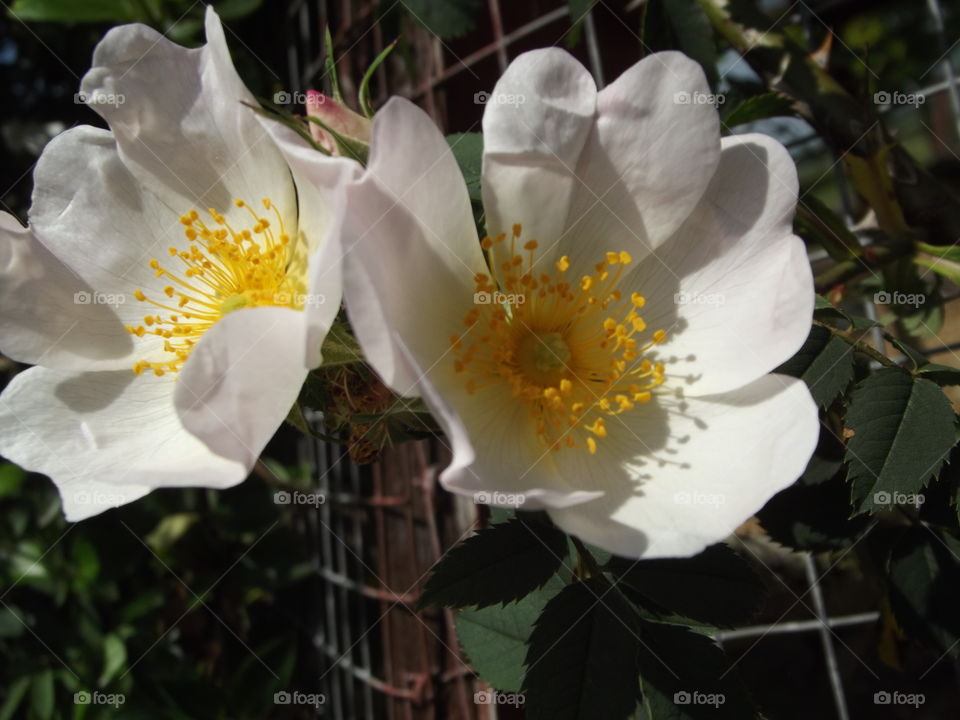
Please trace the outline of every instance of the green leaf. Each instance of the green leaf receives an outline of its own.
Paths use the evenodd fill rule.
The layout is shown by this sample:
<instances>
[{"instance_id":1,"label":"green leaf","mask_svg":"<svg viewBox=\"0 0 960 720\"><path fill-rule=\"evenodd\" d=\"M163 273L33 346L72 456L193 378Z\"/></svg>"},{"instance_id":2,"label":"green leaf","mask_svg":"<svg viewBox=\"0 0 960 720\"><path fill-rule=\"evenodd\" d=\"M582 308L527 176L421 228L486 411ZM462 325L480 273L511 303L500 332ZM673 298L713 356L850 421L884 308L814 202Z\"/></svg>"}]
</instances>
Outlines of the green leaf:
<instances>
[{"instance_id":1,"label":"green leaf","mask_svg":"<svg viewBox=\"0 0 960 720\"><path fill-rule=\"evenodd\" d=\"M821 318L828 317L839 320L845 320L850 322L849 316L843 311L838 308L823 296L816 294L815 301L814 315Z\"/></svg>"},{"instance_id":2,"label":"green leaf","mask_svg":"<svg viewBox=\"0 0 960 720\"><path fill-rule=\"evenodd\" d=\"M467 609L458 613L455 620L457 634L469 662L483 680L499 690L515 693L521 689L523 676L523 664L532 627L548 601L565 586L556 574L543 587L530 593L513 604L502 607L490 607L479 609Z\"/></svg>"},{"instance_id":3,"label":"green leaf","mask_svg":"<svg viewBox=\"0 0 960 720\"><path fill-rule=\"evenodd\" d=\"M919 368L929 363L925 355L914 347L904 342L890 333L884 332L883 337L901 352L905 355L908 360L912 363L913 369Z\"/></svg>"},{"instance_id":4,"label":"green leaf","mask_svg":"<svg viewBox=\"0 0 960 720\"><path fill-rule=\"evenodd\" d=\"M778 93L771 92L755 96L745 100L730 111L723 123L728 128L758 120L781 116L790 116L794 114L792 108L792 100Z\"/></svg>"},{"instance_id":5,"label":"green leaf","mask_svg":"<svg viewBox=\"0 0 960 720\"><path fill-rule=\"evenodd\" d=\"M545 524L516 519L502 524L492 525L480 531L446 553L433 568L424 588L419 606L440 605L450 607L485 606L515 601L545 584L562 566L568 550L566 536L558 530Z\"/></svg>"},{"instance_id":6,"label":"green leaf","mask_svg":"<svg viewBox=\"0 0 960 720\"><path fill-rule=\"evenodd\" d=\"M960 369L940 364L932 363L927 363L918 369L915 373L919 376L932 381L942 386L960 385Z\"/></svg>"},{"instance_id":7,"label":"green leaf","mask_svg":"<svg viewBox=\"0 0 960 720\"><path fill-rule=\"evenodd\" d=\"M335 321L324 340L321 353L323 367L348 365L363 362L363 355L359 344L350 332L346 323Z\"/></svg>"},{"instance_id":8,"label":"green leaf","mask_svg":"<svg viewBox=\"0 0 960 720\"><path fill-rule=\"evenodd\" d=\"M749 620L762 602L764 593L763 586L749 565L726 545L719 543L708 548L695 557L632 561L622 558L614 558L604 569L613 572L623 585L633 591L630 596L641 605L658 614L671 613L712 625L729 627Z\"/></svg>"},{"instance_id":9,"label":"green leaf","mask_svg":"<svg viewBox=\"0 0 960 720\"><path fill-rule=\"evenodd\" d=\"M0 639L7 638L12 638L21 636L26 628L22 619L23 613L13 605L4 604L0 606Z\"/></svg>"},{"instance_id":10,"label":"green leaf","mask_svg":"<svg viewBox=\"0 0 960 720\"><path fill-rule=\"evenodd\" d=\"M415 20L433 34L443 39L459 37L466 34L475 28L477 18L482 10L482 0L445 0L441 3L434 0L405 0L403 6Z\"/></svg>"},{"instance_id":11,"label":"green leaf","mask_svg":"<svg viewBox=\"0 0 960 720\"><path fill-rule=\"evenodd\" d=\"M935 648L938 653L950 652L956 658L960 653L960 615L956 612L960 604L960 540L948 533L937 533L923 526L915 526L908 529L892 550L889 568L889 599L891 608L901 628L912 638L925 645Z\"/></svg>"},{"instance_id":12,"label":"green leaf","mask_svg":"<svg viewBox=\"0 0 960 720\"><path fill-rule=\"evenodd\" d=\"M236 20L247 16L256 11L262 4L264 0L214 0L213 4L222 21Z\"/></svg>"},{"instance_id":13,"label":"green leaf","mask_svg":"<svg viewBox=\"0 0 960 720\"><path fill-rule=\"evenodd\" d=\"M96 579L100 570L100 560L95 547L87 538L82 536L74 539L70 547L71 567L74 578L75 588L80 589L90 586Z\"/></svg>"},{"instance_id":14,"label":"green leaf","mask_svg":"<svg viewBox=\"0 0 960 720\"><path fill-rule=\"evenodd\" d=\"M481 191L481 175L483 144L482 133L457 133L446 136L447 141L465 179L471 201L477 203L482 202Z\"/></svg>"},{"instance_id":15,"label":"green leaf","mask_svg":"<svg viewBox=\"0 0 960 720\"><path fill-rule=\"evenodd\" d=\"M642 621L640 630L643 641L637 659L641 681L642 709L640 715L641 720L749 720L758 716L739 683L729 673L729 666L722 652L710 638L680 626Z\"/></svg>"},{"instance_id":16,"label":"green leaf","mask_svg":"<svg viewBox=\"0 0 960 720\"><path fill-rule=\"evenodd\" d=\"M199 513L189 512L183 512L164 516L156 526L144 539L148 546L156 553L163 554L169 551L190 529L200 518Z\"/></svg>"},{"instance_id":17,"label":"green leaf","mask_svg":"<svg viewBox=\"0 0 960 720\"><path fill-rule=\"evenodd\" d=\"M917 495L932 476L936 476L955 441L954 415L949 401L937 385L929 380L914 377L905 371L888 367L878 371L858 384L852 394L846 416L846 426L852 434L848 441L845 459L849 467L848 477L852 487L852 496L860 512L871 512L905 502L903 496Z\"/></svg>"},{"instance_id":18,"label":"green leaf","mask_svg":"<svg viewBox=\"0 0 960 720\"><path fill-rule=\"evenodd\" d=\"M773 541L798 551L825 552L849 546L869 525L870 517L863 515L851 517L849 489L844 480L844 470L840 460L829 460L815 454L811 459L802 477L794 484L772 497L758 514L761 525Z\"/></svg>"},{"instance_id":19,"label":"green leaf","mask_svg":"<svg viewBox=\"0 0 960 720\"><path fill-rule=\"evenodd\" d=\"M104 637L103 647L104 655L104 666L98 680L98 686L103 687L107 686L124 666L127 659L127 654L125 645L122 639L114 634L110 634Z\"/></svg>"},{"instance_id":20,"label":"green leaf","mask_svg":"<svg viewBox=\"0 0 960 720\"><path fill-rule=\"evenodd\" d=\"M30 686L31 681L31 677L21 677L7 687L5 700L2 706L0 706L0 720L11 720Z\"/></svg>"},{"instance_id":21,"label":"green leaf","mask_svg":"<svg viewBox=\"0 0 960 720\"><path fill-rule=\"evenodd\" d=\"M113 23L146 22L150 19L142 9L141 5L131 0L84 0L80 3L76 0L16 0L10 8L9 14L23 21L76 22L109 22Z\"/></svg>"},{"instance_id":22,"label":"green leaf","mask_svg":"<svg viewBox=\"0 0 960 720\"><path fill-rule=\"evenodd\" d=\"M18 493L26 474L24 470L18 466L12 463L0 463L0 498L7 497Z\"/></svg>"},{"instance_id":23,"label":"green leaf","mask_svg":"<svg viewBox=\"0 0 960 720\"><path fill-rule=\"evenodd\" d=\"M601 578L593 578L566 587L547 603L531 634L525 664L527 668L523 686L526 699L525 713L528 720L624 720L630 717L636 706L637 678L630 671L634 666L638 642L636 635L636 614L620 593L614 590Z\"/></svg>"},{"instance_id":24,"label":"green leaf","mask_svg":"<svg viewBox=\"0 0 960 720\"><path fill-rule=\"evenodd\" d=\"M799 351L789 360L773 371L802 379L808 386L815 401L823 407L828 406L852 381L854 373L854 364L852 347L822 326L813 326L807 339Z\"/></svg>"},{"instance_id":25,"label":"green leaf","mask_svg":"<svg viewBox=\"0 0 960 720\"><path fill-rule=\"evenodd\" d=\"M712 27L701 5L695 0L662 0L667 17L675 35L677 48L700 64L712 88L716 86L718 79L716 43L715 45Z\"/></svg>"},{"instance_id":26,"label":"green leaf","mask_svg":"<svg viewBox=\"0 0 960 720\"><path fill-rule=\"evenodd\" d=\"M54 674L52 670L45 670L33 677L30 694L30 701L33 714L40 720L48 720L53 717L54 707Z\"/></svg>"},{"instance_id":27,"label":"green leaf","mask_svg":"<svg viewBox=\"0 0 960 720\"><path fill-rule=\"evenodd\" d=\"M372 118L375 112L372 106L370 84L377 69L395 48L398 41L394 39L386 48L381 51L367 69L360 83L358 94L358 101L361 108L367 118ZM365 144L360 143L362 150L362 157L355 152L350 153L365 165L367 161L369 150Z\"/></svg>"}]
</instances>

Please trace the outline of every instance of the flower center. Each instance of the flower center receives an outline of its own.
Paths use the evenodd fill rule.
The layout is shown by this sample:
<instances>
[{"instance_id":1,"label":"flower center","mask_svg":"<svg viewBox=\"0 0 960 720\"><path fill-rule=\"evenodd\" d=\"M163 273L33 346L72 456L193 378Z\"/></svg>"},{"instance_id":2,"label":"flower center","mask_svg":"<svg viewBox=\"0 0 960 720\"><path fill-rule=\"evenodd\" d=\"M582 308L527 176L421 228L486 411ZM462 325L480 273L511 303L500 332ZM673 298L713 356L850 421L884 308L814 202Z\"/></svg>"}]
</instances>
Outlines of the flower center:
<instances>
[{"instance_id":1,"label":"flower center","mask_svg":"<svg viewBox=\"0 0 960 720\"><path fill-rule=\"evenodd\" d=\"M652 391L664 382L664 365L641 356L667 338L663 329L652 333L646 343L637 339L648 330L638 311L646 302L638 292L625 299L617 286L631 258L627 252L608 252L591 273L573 283L565 277L571 263L566 255L556 262L554 273L535 273L536 240L523 243L524 256L516 248L523 228L516 224L508 248L505 235L482 240L491 273L475 275L476 305L465 317L466 331L451 338L455 372L465 375L468 393L497 385L524 404L536 428L537 436L551 449L586 447L591 454L597 452L597 438L607 437L606 418L627 412L652 399Z\"/></svg>"},{"instance_id":2,"label":"flower center","mask_svg":"<svg viewBox=\"0 0 960 720\"><path fill-rule=\"evenodd\" d=\"M284 306L302 310L305 271L278 210L269 199L263 199L263 207L274 216L276 227L242 200L235 200L236 207L247 211L251 217L250 228L235 230L223 215L211 207L212 226L205 224L196 209L180 217L186 239L185 247L169 247L170 266L164 266L155 258L149 263L157 278L164 278L169 282L162 289L163 299L157 300L138 289L134 294L137 300L154 306L164 312L144 316L143 325L126 327L127 332L140 337L150 334L164 338L163 349L168 357L153 361L139 360L132 369L139 375L148 370L159 376L179 370L204 332L225 315L240 308L264 306Z\"/></svg>"}]
</instances>

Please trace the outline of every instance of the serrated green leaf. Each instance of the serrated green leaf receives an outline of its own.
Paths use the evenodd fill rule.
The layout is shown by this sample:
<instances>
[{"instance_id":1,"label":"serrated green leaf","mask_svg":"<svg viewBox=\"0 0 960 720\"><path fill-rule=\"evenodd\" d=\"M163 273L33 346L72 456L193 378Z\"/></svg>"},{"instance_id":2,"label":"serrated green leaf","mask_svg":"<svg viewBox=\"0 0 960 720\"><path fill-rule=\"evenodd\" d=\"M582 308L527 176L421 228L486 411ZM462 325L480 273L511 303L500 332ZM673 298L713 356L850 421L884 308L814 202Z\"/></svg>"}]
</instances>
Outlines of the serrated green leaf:
<instances>
[{"instance_id":1,"label":"serrated green leaf","mask_svg":"<svg viewBox=\"0 0 960 720\"><path fill-rule=\"evenodd\" d=\"M483 529L446 553L433 568L424 588L419 605L423 607L434 605L453 607L475 606L480 608L495 604L515 601L545 584L562 566L567 555L567 537L559 530L544 524L516 519L505 523L492 525Z\"/></svg>"},{"instance_id":2,"label":"serrated green leaf","mask_svg":"<svg viewBox=\"0 0 960 720\"><path fill-rule=\"evenodd\" d=\"M746 99L730 112L723 124L730 128L753 121L781 116L789 116L793 115L792 105L793 101L779 93L766 93Z\"/></svg>"},{"instance_id":3,"label":"serrated green leaf","mask_svg":"<svg viewBox=\"0 0 960 720\"><path fill-rule=\"evenodd\" d=\"M750 619L763 600L763 586L749 565L726 545L719 543L708 548L695 557L632 561L622 558L615 558L605 566L626 587L633 591L630 596L641 605L659 614L670 613L712 625L730 627Z\"/></svg>"},{"instance_id":4,"label":"serrated green leaf","mask_svg":"<svg viewBox=\"0 0 960 720\"><path fill-rule=\"evenodd\" d=\"M593 578L566 587L546 604L531 634L525 664L527 668L523 686L526 700L525 713L528 720L627 720L636 707L637 677L629 670L634 667L638 641L635 630L636 616L621 594L614 590L601 578Z\"/></svg>"},{"instance_id":5,"label":"serrated green leaf","mask_svg":"<svg viewBox=\"0 0 960 720\"><path fill-rule=\"evenodd\" d=\"M850 321L849 317L845 312L838 308L823 296L817 294L815 297L814 315L821 317L830 317L843 320Z\"/></svg>"},{"instance_id":6,"label":"serrated green leaf","mask_svg":"<svg viewBox=\"0 0 960 720\"><path fill-rule=\"evenodd\" d=\"M763 528L773 541L798 551L825 552L849 546L869 525L870 518L862 515L851 518L850 495L841 461L824 459L818 455L813 455L803 475L798 481L770 499L757 515Z\"/></svg>"},{"instance_id":7,"label":"serrated green leaf","mask_svg":"<svg viewBox=\"0 0 960 720\"><path fill-rule=\"evenodd\" d=\"M925 527L915 526L906 531L892 550L889 569L889 600L898 624L908 636L925 645L935 648L938 653L950 652L956 658L960 653L960 615L956 612L960 604L960 540L948 533L938 533Z\"/></svg>"},{"instance_id":8,"label":"serrated green leaf","mask_svg":"<svg viewBox=\"0 0 960 720\"><path fill-rule=\"evenodd\" d=\"M639 649L637 659L641 681L641 705L640 720L749 720L758 717L739 683L729 673L729 666L722 652L711 638L679 626L643 621L639 629L644 642Z\"/></svg>"},{"instance_id":9,"label":"serrated green leaf","mask_svg":"<svg viewBox=\"0 0 960 720\"><path fill-rule=\"evenodd\" d=\"M481 176L483 145L483 138L481 133L459 133L446 136L447 141L465 179L471 201L477 203L481 202Z\"/></svg>"},{"instance_id":10,"label":"serrated green leaf","mask_svg":"<svg viewBox=\"0 0 960 720\"><path fill-rule=\"evenodd\" d=\"M468 660L481 678L493 687L503 691L516 692L521 689L523 677L523 665L527 649L527 642L534 624L548 601L563 589L564 584L558 576L553 576L543 587L530 593L513 604L502 607L489 607L481 609L468 609L460 611L455 618L455 625L458 637Z\"/></svg>"},{"instance_id":11,"label":"serrated green leaf","mask_svg":"<svg viewBox=\"0 0 960 720\"><path fill-rule=\"evenodd\" d=\"M852 487L852 497L860 512L872 512L902 502L899 497L918 494L932 476L936 475L955 442L954 414L949 401L937 385L930 380L915 378L905 371L893 368L886 368L878 371L858 384L852 393L846 416L846 426L852 434L848 441L845 459L849 467L848 479Z\"/></svg>"},{"instance_id":12,"label":"serrated green leaf","mask_svg":"<svg viewBox=\"0 0 960 720\"><path fill-rule=\"evenodd\" d=\"M928 363L917 369L916 374L921 377L928 379L942 386L947 386L960 385L960 369L936 363Z\"/></svg>"},{"instance_id":13,"label":"serrated green leaf","mask_svg":"<svg viewBox=\"0 0 960 720\"><path fill-rule=\"evenodd\" d=\"M799 351L789 360L773 371L802 379L808 386L815 401L823 407L827 406L852 382L854 371L853 352L851 346L823 327L813 326L807 339Z\"/></svg>"}]
</instances>

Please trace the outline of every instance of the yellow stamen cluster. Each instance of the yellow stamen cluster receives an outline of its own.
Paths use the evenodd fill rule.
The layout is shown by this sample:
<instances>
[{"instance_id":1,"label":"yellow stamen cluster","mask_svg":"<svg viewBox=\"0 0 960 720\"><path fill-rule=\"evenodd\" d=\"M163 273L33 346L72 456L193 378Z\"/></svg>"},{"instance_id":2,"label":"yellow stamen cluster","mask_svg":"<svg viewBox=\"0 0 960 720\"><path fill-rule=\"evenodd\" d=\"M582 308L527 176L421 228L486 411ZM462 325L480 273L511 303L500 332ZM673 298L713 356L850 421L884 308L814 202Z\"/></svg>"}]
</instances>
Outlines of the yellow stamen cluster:
<instances>
[{"instance_id":1,"label":"yellow stamen cluster","mask_svg":"<svg viewBox=\"0 0 960 720\"><path fill-rule=\"evenodd\" d=\"M481 241L491 273L474 276L477 304L464 318L465 331L450 338L456 372L466 375L466 388L471 393L500 383L527 407L540 439L550 449L586 447L591 454L597 451L597 440L607 436L606 420L652 400L652 391L664 382L664 364L641 357L644 353L667 338L663 330L654 331L645 343L637 338L648 329L638 310L644 306L645 298L636 292L624 298L617 286L626 267L633 261L627 252L608 252L589 274L573 280L566 277L571 265L568 256L559 258L552 273L535 271L535 239L520 245L521 225L515 225L508 244L504 234Z\"/></svg>"},{"instance_id":2,"label":"yellow stamen cluster","mask_svg":"<svg viewBox=\"0 0 960 720\"><path fill-rule=\"evenodd\" d=\"M144 316L142 325L126 327L127 332L138 337L153 335L164 338L163 349L170 357L155 361L139 360L132 369L139 375L148 370L159 376L179 370L204 332L226 314L241 307L284 306L302 309L303 273L301 268L295 268L294 249L280 213L269 199L263 199L264 208L274 216L273 220L263 217L242 200L236 200L234 205L250 214L252 225L247 229L235 230L223 215L213 208L208 210L213 224L208 227L195 209L180 218L187 242L185 248L168 247L170 263L179 266L175 271L154 258L149 263L157 278L165 278L161 299L155 299L139 289L134 293L137 300L166 312Z\"/></svg>"}]
</instances>

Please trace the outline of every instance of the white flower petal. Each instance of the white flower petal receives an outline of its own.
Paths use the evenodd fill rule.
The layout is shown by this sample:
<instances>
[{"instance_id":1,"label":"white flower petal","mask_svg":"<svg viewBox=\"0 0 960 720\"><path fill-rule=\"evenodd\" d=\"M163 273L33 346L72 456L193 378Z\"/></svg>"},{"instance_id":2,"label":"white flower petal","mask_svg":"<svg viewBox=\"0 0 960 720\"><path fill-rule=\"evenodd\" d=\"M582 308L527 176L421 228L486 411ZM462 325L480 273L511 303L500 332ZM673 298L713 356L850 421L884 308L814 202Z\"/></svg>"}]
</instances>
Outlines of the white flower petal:
<instances>
[{"instance_id":1,"label":"white flower petal","mask_svg":"<svg viewBox=\"0 0 960 720\"><path fill-rule=\"evenodd\" d=\"M484 146L482 188L486 225L491 237L510 232L513 224L522 223L524 238L537 240L544 249L559 241L566 226L567 214L581 181L575 174L584 144L593 124L597 95L595 83L587 70L567 52L555 47L523 53L511 63L488 98L483 118Z\"/></svg>"},{"instance_id":2,"label":"white flower petal","mask_svg":"<svg viewBox=\"0 0 960 720\"><path fill-rule=\"evenodd\" d=\"M682 406L675 402L666 406L669 418L669 436L663 433L660 411L626 413L622 417L629 427L609 421L609 434L594 457L581 452L566 454L557 461L565 463L564 472L579 482L589 482L588 489L605 489L605 497L573 507L548 511L559 527L591 543L625 557L648 558L693 555L728 536L732 531L759 510L769 498L799 478L816 446L819 432L818 410L803 382L780 375L768 375L745 387L720 395L690 399Z\"/></svg>"},{"instance_id":3,"label":"white flower petal","mask_svg":"<svg viewBox=\"0 0 960 720\"><path fill-rule=\"evenodd\" d=\"M416 360L401 339L397 339L398 352L404 356L409 366L416 369L418 390L444 432L452 460L440 475L440 482L448 491L471 497L478 503L536 510L552 507L565 507L599 497L601 493L581 490L566 484L554 465L551 454L537 442L529 418L509 397L495 392L467 395L464 377L449 371L449 365L438 368L431 374L419 370ZM458 415L451 404L465 411Z\"/></svg>"},{"instance_id":4,"label":"white flower petal","mask_svg":"<svg viewBox=\"0 0 960 720\"><path fill-rule=\"evenodd\" d=\"M230 312L205 333L180 372L174 396L175 405L184 425L215 452L250 469L264 447L287 416L299 393L308 371L306 364L306 318L304 313L284 307L256 307Z\"/></svg>"},{"instance_id":5,"label":"white flower petal","mask_svg":"<svg viewBox=\"0 0 960 720\"><path fill-rule=\"evenodd\" d=\"M420 372L405 359L397 340L401 337L420 367L429 373L441 362L451 364L450 336L463 330L463 320L473 301L474 273L487 272L470 211L465 184L445 141L425 114L405 100L392 99L375 118L371 163L361 180L347 189L344 210L335 233L345 253L344 281L347 312L367 357L386 384L401 395L416 395Z\"/></svg>"},{"instance_id":6,"label":"white flower petal","mask_svg":"<svg viewBox=\"0 0 960 720\"><path fill-rule=\"evenodd\" d=\"M36 239L63 264L73 278L64 277L69 294L91 292L90 303L108 307L117 320L112 326L103 322L89 331L97 334L90 342L101 342L110 347L126 347L130 338L123 325L140 325L147 309L133 297L136 289L162 286L149 265L150 258L165 252L167 246L177 243L183 231L178 219L155 195L141 187L120 159L113 136L109 132L87 126L81 126L62 133L47 145L37 165L34 176L35 184L30 212L30 227ZM136 342L138 354L155 352L163 343L159 338L147 337ZM100 362L85 367L117 368L129 366L128 358L118 356L115 363ZM77 331L87 333L86 325L80 325Z\"/></svg>"},{"instance_id":7,"label":"white flower petal","mask_svg":"<svg viewBox=\"0 0 960 720\"><path fill-rule=\"evenodd\" d=\"M197 49L188 49L173 43L145 25L125 25L109 30L95 50L92 69L83 77L82 90L91 106L110 124L125 163L144 185L149 186L164 199L174 217L191 209L212 207L227 214L235 197L253 203L267 196L288 215L295 206L294 191L286 165L251 109L241 103L257 104L253 96L242 83L231 62L222 27L211 6L206 16L207 45Z\"/></svg>"},{"instance_id":8,"label":"white flower petal","mask_svg":"<svg viewBox=\"0 0 960 720\"><path fill-rule=\"evenodd\" d=\"M637 261L666 241L697 205L717 167L720 151L719 116L714 106L705 103L679 104L676 98L683 93L700 99L710 90L699 64L676 51L651 54L627 70L597 96L597 121L583 148L575 171L580 182L569 209L565 235L558 251L570 256L574 268L590 268L604 251L628 250Z\"/></svg>"},{"instance_id":9,"label":"white flower petal","mask_svg":"<svg viewBox=\"0 0 960 720\"><path fill-rule=\"evenodd\" d=\"M351 324L368 360L386 384L400 395L417 396L421 368L430 373L440 364L452 365L450 336L462 331L464 319L473 302L472 290L462 275L449 268L426 239L419 223L370 177L347 189L345 210L338 237L348 251L344 259L344 295ZM409 348L417 366L410 363L401 349L401 341Z\"/></svg>"},{"instance_id":10,"label":"white flower petal","mask_svg":"<svg viewBox=\"0 0 960 720\"><path fill-rule=\"evenodd\" d=\"M416 220L426 241L455 275L462 278L465 287L473 288L472 276L486 269L479 244L467 189L461 172L446 140L426 113L405 99L394 97L376 114L374 120L370 155L363 183L375 183ZM344 250L350 252L349 243Z\"/></svg>"},{"instance_id":11,"label":"white flower petal","mask_svg":"<svg viewBox=\"0 0 960 720\"><path fill-rule=\"evenodd\" d=\"M324 338L340 308L342 295L341 254L338 239L331 234L335 213L342 211L344 187L362 174L362 167L354 160L338 157L326 157L305 143L295 132L275 121L262 117L261 121L289 164L297 190L299 207L299 229L311 250L308 272L308 295L304 308L309 326L307 344L309 368L320 364L320 349Z\"/></svg>"},{"instance_id":12,"label":"white flower petal","mask_svg":"<svg viewBox=\"0 0 960 720\"><path fill-rule=\"evenodd\" d=\"M247 467L212 453L203 443L184 429L173 406L173 383L172 377L136 376L129 370L83 373L35 367L16 375L0 397L0 454L27 469L49 475L60 490L68 520L78 520L132 500L159 486L197 486L223 488L239 483L247 476Z\"/></svg>"},{"instance_id":13,"label":"white flower petal","mask_svg":"<svg viewBox=\"0 0 960 720\"><path fill-rule=\"evenodd\" d=\"M20 362L69 369L108 369L129 366L133 343L114 307L98 301L109 299L95 291L51 253L31 230L22 227L16 219L5 213L0 213L0 324L0 340L3 354Z\"/></svg>"},{"instance_id":14,"label":"white flower petal","mask_svg":"<svg viewBox=\"0 0 960 720\"><path fill-rule=\"evenodd\" d=\"M637 290L648 299L643 315L650 329L667 329L668 341L658 349L673 383L686 381L685 392L689 395L715 394L745 385L780 365L800 348L808 333L814 302L814 287L808 259L802 241L792 234L792 219L797 197L796 169L787 151L776 141L760 134L725 138L720 165L701 203L679 231L654 257L648 257L624 285L627 290Z\"/></svg>"}]
</instances>

